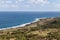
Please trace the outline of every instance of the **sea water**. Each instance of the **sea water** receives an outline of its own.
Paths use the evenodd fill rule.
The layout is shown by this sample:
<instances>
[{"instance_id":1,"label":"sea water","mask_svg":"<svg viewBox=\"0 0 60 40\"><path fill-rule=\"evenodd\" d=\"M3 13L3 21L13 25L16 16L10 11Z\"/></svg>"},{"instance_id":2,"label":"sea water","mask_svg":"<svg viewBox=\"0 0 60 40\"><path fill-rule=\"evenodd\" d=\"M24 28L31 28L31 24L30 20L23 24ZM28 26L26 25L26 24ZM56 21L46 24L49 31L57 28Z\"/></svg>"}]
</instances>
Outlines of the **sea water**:
<instances>
[{"instance_id":1,"label":"sea water","mask_svg":"<svg viewBox=\"0 0 60 40\"><path fill-rule=\"evenodd\" d=\"M36 17L37 18L42 18L47 17L45 18L54 17L60 17L60 12L0 12L0 29L3 28L7 28L20 25L30 22L34 21Z\"/></svg>"}]
</instances>

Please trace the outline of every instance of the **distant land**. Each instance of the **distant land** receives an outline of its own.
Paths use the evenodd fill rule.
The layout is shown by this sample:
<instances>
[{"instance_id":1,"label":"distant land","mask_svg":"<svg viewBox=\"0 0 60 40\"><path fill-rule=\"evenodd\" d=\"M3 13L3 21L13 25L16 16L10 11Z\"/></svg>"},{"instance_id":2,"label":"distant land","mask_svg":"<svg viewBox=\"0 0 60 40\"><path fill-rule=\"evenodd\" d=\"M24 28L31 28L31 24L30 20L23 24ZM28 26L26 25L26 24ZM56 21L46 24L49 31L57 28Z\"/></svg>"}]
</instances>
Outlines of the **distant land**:
<instances>
[{"instance_id":1,"label":"distant land","mask_svg":"<svg viewBox=\"0 0 60 40\"><path fill-rule=\"evenodd\" d=\"M11 29L0 30L0 40L60 40L60 17L56 17L52 18L45 18L41 19L43 18L36 20L38 21L35 21L29 24L29 22L26 26L25 24L23 27L9 28Z\"/></svg>"}]
</instances>

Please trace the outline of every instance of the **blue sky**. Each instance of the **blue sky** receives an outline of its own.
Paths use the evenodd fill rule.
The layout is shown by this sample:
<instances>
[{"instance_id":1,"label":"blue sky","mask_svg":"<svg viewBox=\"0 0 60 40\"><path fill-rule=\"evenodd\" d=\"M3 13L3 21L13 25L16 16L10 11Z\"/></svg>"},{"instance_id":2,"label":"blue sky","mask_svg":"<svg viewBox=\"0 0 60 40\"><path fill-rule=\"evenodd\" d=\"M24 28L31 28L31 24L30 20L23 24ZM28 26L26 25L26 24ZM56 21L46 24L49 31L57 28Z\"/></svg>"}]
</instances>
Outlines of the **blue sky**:
<instances>
[{"instance_id":1,"label":"blue sky","mask_svg":"<svg viewBox=\"0 0 60 40\"><path fill-rule=\"evenodd\" d=\"M60 0L0 0L0 11L60 11Z\"/></svg>"}]
</instances>

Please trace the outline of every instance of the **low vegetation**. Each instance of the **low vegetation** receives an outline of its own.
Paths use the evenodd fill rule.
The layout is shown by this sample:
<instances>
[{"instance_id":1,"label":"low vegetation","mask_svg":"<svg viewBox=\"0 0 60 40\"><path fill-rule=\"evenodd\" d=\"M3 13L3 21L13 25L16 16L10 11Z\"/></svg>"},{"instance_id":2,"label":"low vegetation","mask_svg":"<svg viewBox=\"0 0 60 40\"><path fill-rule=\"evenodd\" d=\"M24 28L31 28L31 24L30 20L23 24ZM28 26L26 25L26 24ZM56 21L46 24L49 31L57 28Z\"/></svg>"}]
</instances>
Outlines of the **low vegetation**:
<instances>
[{"instance_id":1,"label":"low vegetation","mask_svg":"<svg viewBox=\"0 0 60 40\"><path fill-rule=\"evenodd\" d=\"M13 30L5 32L6 31L0 31L0 40L60 40L60 18L55 18L57 19L53 19L55 20L51 22L51 21L48 22L44 25L39 25L36 27L23 28L21 29Z\"/></svg>"}]
</instances>

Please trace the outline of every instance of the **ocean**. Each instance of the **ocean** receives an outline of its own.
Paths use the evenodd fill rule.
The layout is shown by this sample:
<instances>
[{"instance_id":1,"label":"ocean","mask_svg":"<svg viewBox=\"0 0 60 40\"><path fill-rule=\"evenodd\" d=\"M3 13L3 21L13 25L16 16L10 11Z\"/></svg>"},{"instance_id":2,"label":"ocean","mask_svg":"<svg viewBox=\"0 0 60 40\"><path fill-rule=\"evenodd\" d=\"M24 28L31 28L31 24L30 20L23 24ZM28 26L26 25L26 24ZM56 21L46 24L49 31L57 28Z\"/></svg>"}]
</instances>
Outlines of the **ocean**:
<instances>
[{"instance_id":1,"label":"ocean","mask_svg":"<svg viewBox=\"0 0 60 40\"><path fill-rule=\"evenodd\" d=\"M60 17L60 12L0 12L0 29L5 28L7 28L20 25L30 22L34 21L36 18L43 18L47 17L45 18L54 17Z\"/></svg>"}]
</instances>

